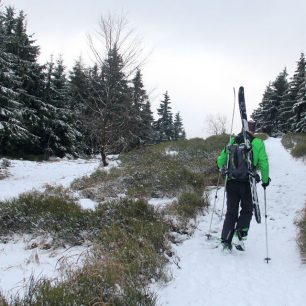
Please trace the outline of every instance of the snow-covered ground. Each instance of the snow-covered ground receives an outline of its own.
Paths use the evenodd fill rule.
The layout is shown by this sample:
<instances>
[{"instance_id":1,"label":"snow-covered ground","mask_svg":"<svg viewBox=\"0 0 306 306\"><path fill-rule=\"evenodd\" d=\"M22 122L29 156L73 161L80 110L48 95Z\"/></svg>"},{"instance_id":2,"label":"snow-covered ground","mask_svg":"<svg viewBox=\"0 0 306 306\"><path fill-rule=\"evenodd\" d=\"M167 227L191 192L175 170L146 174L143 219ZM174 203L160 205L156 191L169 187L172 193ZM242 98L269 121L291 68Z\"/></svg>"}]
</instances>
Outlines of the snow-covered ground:
<instances>
[{"instance_id":1,"label":"snow-covered ground","mask_svg":"<svg viewBox=\"0 0 306 306\"><path fill-rule=\"evenodd\" d=\"M61 248L52 251L39 248L40 247L31 248L32 244L38 241L38 239L34 239L27 235L22 236L24 237L16 237L14 240L7 243L0 243L0 291L7 297L13 296L17 294L23 295L25 288L29 285L29 281L32 276L36 279L44 277L51 279L59 277L64 270L69 265L76 266L82 263L82 259L88 249L84 246L80 246L68 248L67 249Z\"/></svg>"},{"instance_id":2,"label":"snow-covered ground","mask_svg":"<svg viewBox=\"0 0 306 306\"><path fill-rule=\"evenodd\" d=\"M17 293L23 293L24 286L27 284L31 275L37 278L45 276L51 279L58 276L63 266L67 265L67 262L71 263L75 263L79 262L80 256L86 252L86 247L75 247L67 249L45 250L39 247L32 248L31 245L42 242L46 243L49 237L42 237L34 240L29 236L17 237L7 243L0 243L0 289L7 296ZM62 160L51 162L35 162L19 160L12 160L11 165L8 170L9 175L6 179L0 180L0 200L6 200L19 195L20 193L32 190L34 188L38 190L44 190L45 184L54 185L61 185L68 188L73 180L82 176L91 174L100 164L100 158L87 160L82 159L72 160ZM80 199L81 206L86 209L95 207L95 203L88 199ZM118 161L110 161L109 167L114 166Z\"/></svg>"},{"instance_id":3,"label":"snow-covered ground","mask_svg":"<svg viewBox=\"0 0 306 306\"><path fill-rule=\"evenodd\" d=\"M219 248L213 248L217 243L206 239L211 215L204 216L199 219L199 226L193 237L175 248L180 260L180 269L175 265L171 266L173 274L173 279L166 287L158 289L159 305L184 306L199 306L203 305L218 306L299 306L306 305L306 266L302 265L296 241L297 229L294 223L299 211L305 206L306 192L306 171L305 163L294 160L281 144L280 139L270 138L265 142L270 162L270 176L272 181L267 190L268 234L270 263L268 264L263 260L266 256L265 234L264 199L262 186L258 186L262 215L262 224L257 224L255 220L252 221L245 253L234 250L232 254L224 255ZM216 236L220 235L222 224L218 216L214 215L212 230ZM220 216L224 190L220 189L218 193L217 212ZM212 191L212 201L216 192Z\"/></svg>"},{"instance_id":4,"label":"snow-covered ground","mask_svg":"<svg viewBox=\"0 0 306 306\"><path fill-rule=\"evenodd\" d=\"M174 263L171 267L174 279L166 286L158 289L159 305L184 306L200 306L204 305L215 306L299 306L306 305L306 267L302 265L296 242L296 227L294 223L300 209L304 208L306 195L306 178L305 163L294 160L282 146L279 139L270 138L265 142L270 159L272 183L267 189L269 247L269 254L272 259L268 265L263 259L266 255L263 196L263 190L259 184L258 188L262 214L262 224L258 225L253 219L245 253L234 250L232 254L224 256L219 249L214 248L216 241L206 240L211 214L199 218L198 228L193 236L182 244L174 247L180 259L179 268ZM41 276L56 277L65 263L61 264L66 259L71 262L77 262L82 252L86 252L86 247L78 247L69 249L45 250L38 248L30 249L33 242L29 236L18 237L6 244L0 242L0 290L7 295L22 291L31 274L37 277ZM76 161L43 162L39 163L14 160L9 170L9 177L0 181L0 200L8 199L33 188L42 190L45 184L69 186L74 179L92 173L99 165L99 159L87 160L74 160ZM217 212L213 220L212 232L216 236L220 235L222 224L219 219L223 196L223 188L218 191ZM155 206L163 206L171 203L173 199L152 200L149 202ZM85 208L94 209L95 203L87 199L80 199L80 204ZM116 166L118 161L111 159L109 167ZM212 190L212 201L216 191Z\"/></svg>"},{"instance_id":5,"label":"snow-covered ground","mask_svg":"<svg viewBox=\"0 0 306 306\"><path fill-rule=\"evenodd\" d=\"M72 181L75 179L91 173L100 165L100 159L92 159L88 160L80 159L75 160L61 160L50 162L37 162L18 160L12 160L8 171L9 173L9 177L0 181L0 200L8 199L17 196L22 192L29 191L34 188L40 190L42 190L46 184L53 185L61 185L65 187L69 187Z\"/></svg>"}]
</instances>

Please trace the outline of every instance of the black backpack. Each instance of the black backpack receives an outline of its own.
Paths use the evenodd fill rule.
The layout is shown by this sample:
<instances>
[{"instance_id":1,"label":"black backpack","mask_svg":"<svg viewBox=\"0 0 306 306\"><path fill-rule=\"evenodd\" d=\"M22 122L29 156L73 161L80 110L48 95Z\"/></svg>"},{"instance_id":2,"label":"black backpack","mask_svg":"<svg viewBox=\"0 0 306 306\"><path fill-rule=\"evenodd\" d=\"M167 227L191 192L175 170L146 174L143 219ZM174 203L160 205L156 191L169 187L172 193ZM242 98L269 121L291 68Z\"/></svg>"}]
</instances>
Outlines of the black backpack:
<instances>
[{"instance_id":1,"label":"black backpack","mask_svg":"<svg viewBox=\"0 0 306 306\"><path fill-rule=\"evenodd\" d=\"M233 143L235 144L228 145L227 149L228 151L228 175L229 179L232 179L240 181L248 181L249 177L249 171L247 157L248 151L247 147L245 143Z\"/></svg>"}]
</instances>

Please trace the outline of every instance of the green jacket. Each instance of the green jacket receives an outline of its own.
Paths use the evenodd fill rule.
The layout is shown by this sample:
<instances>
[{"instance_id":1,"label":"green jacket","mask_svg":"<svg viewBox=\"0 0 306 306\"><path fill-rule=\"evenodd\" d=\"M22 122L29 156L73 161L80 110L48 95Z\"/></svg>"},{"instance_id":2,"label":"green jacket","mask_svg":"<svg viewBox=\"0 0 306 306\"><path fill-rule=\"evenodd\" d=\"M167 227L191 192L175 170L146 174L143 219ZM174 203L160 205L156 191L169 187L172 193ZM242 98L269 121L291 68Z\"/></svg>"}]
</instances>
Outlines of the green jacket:
<instances>
[{"instance_id":1,"label":"green jacket","mask_svg":"<svg viewBox=\"0 0 306 306\"><path fill-rule=\"evenodd\" d=\"M253 154L253 165L255 169L259 169L261 174L262 181L263 183L267 183L269 179L269 166L268 157L266 152L264 143L261 139L254 137L251 142ZM226 166L227 165L227 161L228 153L226 148L224 148L219 156L218 155L217 162L218 168L220 169ZM235 139L232 137L230 141L230 144L234 143Z\"/></svg>"}]
</instances>

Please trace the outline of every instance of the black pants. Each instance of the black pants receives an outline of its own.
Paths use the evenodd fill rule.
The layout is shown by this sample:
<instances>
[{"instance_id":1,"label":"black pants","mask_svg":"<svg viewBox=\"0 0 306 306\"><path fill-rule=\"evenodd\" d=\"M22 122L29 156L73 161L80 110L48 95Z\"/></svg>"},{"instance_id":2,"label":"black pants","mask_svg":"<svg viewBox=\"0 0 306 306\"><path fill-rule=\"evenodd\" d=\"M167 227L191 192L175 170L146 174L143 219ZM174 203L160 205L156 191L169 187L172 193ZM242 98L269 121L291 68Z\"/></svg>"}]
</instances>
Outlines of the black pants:
<instances>
[{"instance_id":1,"label":"black pants","mask_svg":"<svg viewBox=\"0 0 306 306\"><path fill-rule=\"evenodd\" d=\"M227 210L224 223L221 237L222 241L231 242L234 234L235 229L239 230L242 229L248 229L252 218L253 206L250 185L250 183L248 182L228 181L226 186L227 198ZM241 204L241 210L239 215L239 204Z\"/></svg>"}]
</instances>

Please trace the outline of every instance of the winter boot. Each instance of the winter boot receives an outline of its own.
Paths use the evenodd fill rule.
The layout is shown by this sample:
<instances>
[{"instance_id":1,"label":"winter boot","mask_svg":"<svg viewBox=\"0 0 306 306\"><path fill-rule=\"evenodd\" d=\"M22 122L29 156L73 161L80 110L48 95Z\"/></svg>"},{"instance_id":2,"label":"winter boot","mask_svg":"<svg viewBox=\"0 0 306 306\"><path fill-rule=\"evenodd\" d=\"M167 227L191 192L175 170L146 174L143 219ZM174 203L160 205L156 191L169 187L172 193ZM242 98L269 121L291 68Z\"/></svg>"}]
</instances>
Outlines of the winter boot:
<instances>
[{"instance_id":1,"label":"winter boot","mask_svg":"<svg viewBox=\"0 0 306 306\"><path fill-rule=\"evenodd\" d=\"M240 251L245 251L245 247L244 242L247 238L248 230L248 228L245 228L241 229L236 229L234 236L234 244L236 249Z\"/></svg>"},{"instance_id":2,"label":"winter boot","mask_svg":"<svg viewBox=\"0 0 306 306\"><path fill-rule=\"evenodd\" d=\"M221 243L222 249L221 248L222 252L222 253L227 254L231 253L232 251L232 246L231 242L222 241Z\"/></svg>"}]
</instances>

